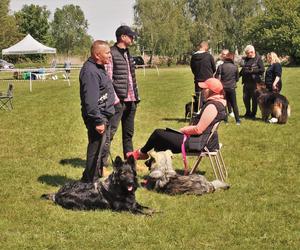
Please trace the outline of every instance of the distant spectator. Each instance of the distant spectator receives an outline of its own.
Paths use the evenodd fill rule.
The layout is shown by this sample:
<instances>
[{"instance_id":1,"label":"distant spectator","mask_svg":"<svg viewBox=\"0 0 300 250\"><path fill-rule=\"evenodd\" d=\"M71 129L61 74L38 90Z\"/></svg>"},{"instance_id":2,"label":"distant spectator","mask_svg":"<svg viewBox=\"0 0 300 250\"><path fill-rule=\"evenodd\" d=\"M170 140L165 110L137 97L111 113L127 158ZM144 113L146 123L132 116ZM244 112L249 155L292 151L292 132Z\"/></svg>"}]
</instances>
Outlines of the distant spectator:
<instances>
[{"instance_id":1,"label":"distant spectator","mask_svg":"<svg viewBox=\"0 0 300 250\"><path fill-rule=\"evenodd\" d=\"M239 114L236 97L236 84L239 78L239 75L238 68L234 63L234 54L229 52L223 57L224 63L217 68L216 77L216 78L220 79L221 82L223 86L225 93L225 97L227 102L227 106L229 103L230 105L233 109L234 115L236 122L237 125L240 125L240 121Z\"/></svg>"},{"instance_id":2,"label":"distant spectator","mask_svg":"<svg viewBox=\"0 0 300 250\"><path fill-rule=\"evenodd\" d=\"M198 104L201 93L201 89L198 84L199 82L203 82L210 78L212 78L216 70L216 68L213 56L208 52L209 48L209 46L208 42L204 41L198 45L198 51L195 52L192 56L190 64L191 69L194 75L195 93L196 99L195 97L195 102ZM202 106L203 102L203 96L201 96L201 102L200 107ZM199 110L193 110L196 112ZM197 105L194 106L197 108Z\"/></svg>"},{"instance_id":3,"label":"distant spectator","mask_svg":"<svg viewBox=\"0 0 300 250\"><path fill-rule=\"evenodd\" d=\"M220 54L218 59L216 63L216 69L217 71L218 67L224 63L224 58L229 52L229 50L227 49L223 49Z\"/></svg>"},{"instance_id":4,"label":"distant spectator","mask_svg":"<svg viewBox=\"0 0 300 250\"><path fill-rule=\"evenodd\" d=\"M254 119L256 115L257 111L257 102L255 94L256 84L262 81L262 77L264 73L264 67L263 62L260 56L255 51L254 47L251 45L247 45L245 49L246 57L243 59L241 64L242 68L239 74L242 78L243 90L243 99L246 110L244 117ZM252 100L252 109L250 103Z\"/></svg>"},{"instance_id":5,"label":"distant spectator","mask_svg":"<svg viewBox=\"0 0 300 250\"><path fill-rule=\"evenodd\" d=\"M224 63L224 59L225 57L229 52L229 50L227 49L223 49L220 54L218 59L216 63L216 72L218 69L218 67ZM227 102L227 108L229 115L229 116L234 117L234 113L232 112L232 108L230 103Z\"/></svg>"},{"instance_id":6,"label":"distant spectator","mask_svg":"<svg viewBox=\"0 0 300 250\"><path fill-rule=\"evenodd\" d=\"M271 52L267 54L267 61L269 64L265 74L265 82L266 86L270 91L279 93L281 91L282 85L282 79L281 81L282 73L282 67L280 63L280 60L275 52Z\"/></svg>"},{"instance_id":7,"label":"distant spectator","mask_svg":"<svg viewBox=\"0 0 300 250\"><path fill-rule=\"evenodd\" d=\"M66 79L69 79L70 74L71 70L71 62L69 58L64 62L64 67L66 74L65 75Z\"/></svg>"}]
</instances>

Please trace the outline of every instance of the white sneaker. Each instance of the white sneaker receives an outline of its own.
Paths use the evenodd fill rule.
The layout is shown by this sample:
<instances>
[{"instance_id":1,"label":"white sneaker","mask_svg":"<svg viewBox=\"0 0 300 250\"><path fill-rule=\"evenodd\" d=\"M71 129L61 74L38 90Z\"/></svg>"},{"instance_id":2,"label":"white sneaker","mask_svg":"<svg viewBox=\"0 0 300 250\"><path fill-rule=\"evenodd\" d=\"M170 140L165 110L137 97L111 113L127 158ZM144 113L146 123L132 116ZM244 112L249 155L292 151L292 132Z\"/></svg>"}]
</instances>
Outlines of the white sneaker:
<instances>
[{"instance_id":1,"label":"white sneaker","mask_svg":"<svg viewBox=\"0 0 300 250\"><path fill-rule=\"evenodd\" d=\"M278 122L278 119L274 117L270 119L269 122L269 123L273 123L271 124L276 123Z\"/></svg>"},{"instance_id":2,"label":"white sneaker","mask_svg":"<svg viewBox=\"0 0 300 250\"><path fill-rule=\"evenodd\" d=\"M231 112L230 114L229 112L229 116L234 118L235 117L233 112Z\"/></svg>"}]
</instances>

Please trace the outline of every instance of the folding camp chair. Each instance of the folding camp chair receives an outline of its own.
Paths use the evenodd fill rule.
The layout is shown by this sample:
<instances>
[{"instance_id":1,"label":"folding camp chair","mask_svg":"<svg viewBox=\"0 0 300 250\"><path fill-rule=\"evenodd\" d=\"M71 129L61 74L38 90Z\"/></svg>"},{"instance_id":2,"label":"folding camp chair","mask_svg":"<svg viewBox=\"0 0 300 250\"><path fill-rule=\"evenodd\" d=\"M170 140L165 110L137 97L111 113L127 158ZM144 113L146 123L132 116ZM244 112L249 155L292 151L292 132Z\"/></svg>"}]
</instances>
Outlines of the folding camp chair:
<instances>
[{"instance_id":1,"label":"folding camp chair","mask_svg":"<svg viewBox=\"0 0 300 250\"><path fill-rule=\"evenodd\" d=\"M6 95L0 95L0 109L6 110L10 110L13 109L12 101L13 99L13 84L10 83L8 86L8 89Z\"/></svg>"},{"instance_id":2,"label":"folding camp chair","mask_svg":"<svg viewBox=\"0 0 300 250\"><path fill-rule=\"evenodd\" d=\"M221 152L222 145L223 144L219 143L219 149L215 149L213 152L208 149L208 145L214 133L217 132L218 127L220 123L220 121L213 126L205 147L204 148L201 152L187 152L186 155L189 156L196 156L197 158L189 174L193 174L196 170L200 163L203 157L209 157L212 169L217 180L225 181L228 176L228 172Z\"/></svg>"}]
</instances>

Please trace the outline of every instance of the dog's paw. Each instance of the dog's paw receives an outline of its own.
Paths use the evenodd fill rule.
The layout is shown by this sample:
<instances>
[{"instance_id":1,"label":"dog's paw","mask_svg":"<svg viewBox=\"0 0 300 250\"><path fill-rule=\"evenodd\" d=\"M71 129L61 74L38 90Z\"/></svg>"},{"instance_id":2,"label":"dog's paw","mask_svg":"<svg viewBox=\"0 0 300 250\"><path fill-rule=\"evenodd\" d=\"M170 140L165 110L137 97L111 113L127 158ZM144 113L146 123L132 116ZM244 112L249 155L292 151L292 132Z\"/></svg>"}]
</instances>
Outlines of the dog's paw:
<instances>
[{"instance_id":1,"label":"dog's paw","mask_svg":"<svg viewBox=\"0 0 300 250\"><path fill-rule=\"evenodd\" d=\"M211 182L215 189L216 190L221 189L226 190L230 188L230 185L222 181L218 180L215 180Z\"/></svg>"},{"instance_id":2,"label":"dog's paw","mask_svg":"<svg viewBox=\"0 0 300 250\"><path fill-rule=\"evenodd\" d=\"M269 122L269 123L274 124L274 123L278 123L278 119L274 117L270 119Z\"/></svg>"}]
</instances>

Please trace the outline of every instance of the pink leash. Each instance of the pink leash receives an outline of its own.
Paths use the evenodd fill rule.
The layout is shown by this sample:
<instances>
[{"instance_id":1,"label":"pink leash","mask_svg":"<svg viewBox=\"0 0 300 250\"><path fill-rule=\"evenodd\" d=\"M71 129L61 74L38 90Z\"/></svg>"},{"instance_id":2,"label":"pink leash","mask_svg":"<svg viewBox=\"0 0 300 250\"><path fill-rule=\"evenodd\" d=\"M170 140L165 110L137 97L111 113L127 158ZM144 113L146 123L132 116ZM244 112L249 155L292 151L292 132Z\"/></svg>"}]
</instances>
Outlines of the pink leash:
<instances>
[{"instance_id":1,"label":"pink leash","mask_svg":"<svg viewBox=\"0 0 300 250\"><path fill-rule=\"evenodd\" d=\"M185 147L185 143L189 136L185 134L184 133L183 141L181 146L182 156L184 164L184 175L187 175L188 173L188 165L186 153Z\"/></svg>"}]
</instances>

